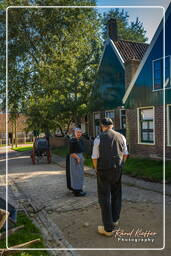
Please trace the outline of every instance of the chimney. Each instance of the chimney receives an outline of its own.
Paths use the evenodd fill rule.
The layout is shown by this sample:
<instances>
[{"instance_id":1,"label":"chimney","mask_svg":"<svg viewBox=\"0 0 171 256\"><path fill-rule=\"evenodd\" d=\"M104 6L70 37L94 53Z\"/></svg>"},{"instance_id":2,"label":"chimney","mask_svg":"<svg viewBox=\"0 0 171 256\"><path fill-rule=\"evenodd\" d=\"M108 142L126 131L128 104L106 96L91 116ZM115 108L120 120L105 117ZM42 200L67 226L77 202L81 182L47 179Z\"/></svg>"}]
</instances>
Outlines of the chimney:
<instances>
[{"instance_id":1,"label":"chimney","mask_svg":"<svg viewBox=\"0 0 171 256\"><path fill-rule=\"evenodd\" d=\"M112 19L108 20L107 26L108 24L108 35L109 37L113 42L118 41L118 36L117 27L117 23L116 19L110 18Z\"/></svg>"}]
</instances>

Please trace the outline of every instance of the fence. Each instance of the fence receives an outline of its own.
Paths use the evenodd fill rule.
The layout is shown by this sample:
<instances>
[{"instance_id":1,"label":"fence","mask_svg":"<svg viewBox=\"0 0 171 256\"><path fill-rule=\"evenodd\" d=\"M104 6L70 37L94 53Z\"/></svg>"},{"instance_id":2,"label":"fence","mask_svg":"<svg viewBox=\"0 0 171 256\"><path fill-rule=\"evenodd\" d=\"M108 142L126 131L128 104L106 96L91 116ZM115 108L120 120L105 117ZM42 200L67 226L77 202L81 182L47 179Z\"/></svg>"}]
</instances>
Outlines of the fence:
<instances>
[{"instance_id":1,"label":"fence","mask_svg":"<svg viewBox=\"0 0 171 256\"><path fill-rule=\"evenodd\" d=\"M67 145L68 141L68 139L64 137L51 137L50 136L49 141L51 148L60 147L66 145Z\"/></svg>"}]
</instances>

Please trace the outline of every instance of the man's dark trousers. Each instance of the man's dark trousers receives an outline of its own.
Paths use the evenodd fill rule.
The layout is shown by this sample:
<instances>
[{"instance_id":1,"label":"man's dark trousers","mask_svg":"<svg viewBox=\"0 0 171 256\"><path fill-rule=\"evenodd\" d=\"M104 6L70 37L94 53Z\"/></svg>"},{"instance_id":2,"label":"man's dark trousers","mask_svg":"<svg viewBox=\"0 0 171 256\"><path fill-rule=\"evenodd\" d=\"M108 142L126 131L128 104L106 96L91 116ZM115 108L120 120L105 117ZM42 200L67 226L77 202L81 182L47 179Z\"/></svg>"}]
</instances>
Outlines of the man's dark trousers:
<instances>
[{"instance_id":1,"label":"man's dark trousers","mask_svg":"<svg viewBox=\"0 0 171 256\"><path fill-rule=\"evenodd\" d=\"M102 219L105 231L110 232L112 231L114 227L113 222L119 221L118 220L120 215L121 207L121 199L122 195L121 190L121 175L122 171L120 167L116 168L107 169L103 170L99 169L97 171L97 180L98 198L101 209L101 211Z\"/></svg>"}]
</instances>

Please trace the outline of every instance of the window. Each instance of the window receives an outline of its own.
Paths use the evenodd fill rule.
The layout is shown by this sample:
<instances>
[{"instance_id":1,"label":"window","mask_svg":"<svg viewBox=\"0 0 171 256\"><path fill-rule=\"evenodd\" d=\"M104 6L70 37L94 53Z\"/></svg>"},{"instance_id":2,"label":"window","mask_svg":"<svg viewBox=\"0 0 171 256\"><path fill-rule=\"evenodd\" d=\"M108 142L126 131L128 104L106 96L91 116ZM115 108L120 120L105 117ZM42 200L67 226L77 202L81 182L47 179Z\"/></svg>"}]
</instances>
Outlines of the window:
<instances>
[{"instance_id":1,"label":"window","mask_svg":"<svg viewBox=\"0 0 171 256\"><path fill-rule=\"evenodd\" d=\"M140 143L154 143L154 109L152 108L144 109L139 109L139 135L140 135L139 139Z\"/></svg>"},{"instance_id":2,"label":"window","mask_svg":"<svg viewBox=\"0 0 171 256\"><path fill-rule=\"evenodd\" d=\"M161 59L154 60L153 63L153 90L156 90L163 89L163 58L159 58ZM167 56L166 58L165 56L165 85L164 83L165 88L170 88L171 86L171 71L170 66L171 60L171 56Z\"/></svg>"},{"instance_id":3,"label":"window","mask_svg":"<svg viewBox=\"0 0 171 256\"><path fill-rule=\"evenodd\" d=\"M106 111L105 114L106 119L107 118L112 118L110 119L114 120L114 111Z\"/></svg>"},{"instance_id":4,"label":"window","mask_svg":"<svg viewBox=\"0 0 171 256\"><path fill-rule=\"evenodd\" d=\"M94 113L94 135L97 136L100 132L100 113Z\"/></svg>"},{"instance_id":5,"label":"window","mask_svg":"<svg viewBox=\"0 0 171 256\"><path fill-rule=\"evenodd\" d=\"M126 127L126 110L125 109L121 109L120 112L120 129L125 129Z\"/></svg>"},{"instance_id":6,"label":"window","mask_svg":"<svg viewBox=\"0 0 171 256\"><path fill-rule=\"evenodd\" d=\"M168 131L167 129L168 137L168 145L171 146L171 105L168 105L168 110L167 108L168 114L168 125L167 127Z\"/></svg>"}]
</instances>

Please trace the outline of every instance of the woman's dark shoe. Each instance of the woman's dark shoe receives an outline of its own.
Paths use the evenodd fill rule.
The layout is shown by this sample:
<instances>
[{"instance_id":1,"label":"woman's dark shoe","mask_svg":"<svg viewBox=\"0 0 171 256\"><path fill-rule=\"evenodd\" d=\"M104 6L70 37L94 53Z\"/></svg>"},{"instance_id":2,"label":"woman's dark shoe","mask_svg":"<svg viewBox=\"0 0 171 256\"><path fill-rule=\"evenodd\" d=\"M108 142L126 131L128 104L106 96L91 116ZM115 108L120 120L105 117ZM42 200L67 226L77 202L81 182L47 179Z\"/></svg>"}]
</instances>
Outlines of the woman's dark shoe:
<instances>
[{"instance_id":1,"label":"woman's dark shoe","mask_svg":"<svg viewBox=\"0 0 171 256\"><path fill-rule=\"evenodd\" d=\"M86 192L82 191L75 191L73 192L74 196L75 196L79 197L87 195L86 194Z\"/></svg>"}]
</instances>

